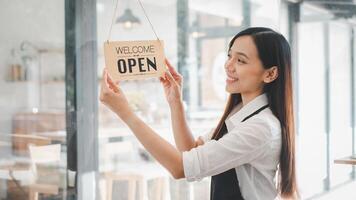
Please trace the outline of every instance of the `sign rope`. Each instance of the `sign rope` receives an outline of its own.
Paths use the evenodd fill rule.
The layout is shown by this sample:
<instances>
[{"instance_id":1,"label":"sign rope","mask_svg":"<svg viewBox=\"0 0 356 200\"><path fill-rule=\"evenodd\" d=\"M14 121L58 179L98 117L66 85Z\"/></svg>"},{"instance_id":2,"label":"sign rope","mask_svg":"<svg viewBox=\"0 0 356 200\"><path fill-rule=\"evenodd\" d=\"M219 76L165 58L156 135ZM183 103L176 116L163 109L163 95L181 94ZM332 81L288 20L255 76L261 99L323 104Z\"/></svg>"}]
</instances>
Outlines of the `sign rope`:
<instances>
[{"instance_id":1,"label":"sign rope","mask_svg":"<svg viewBox=\"0 0 356 200\"><path fill-rule=\"evenodd\" d=\"M147 14L147 13L141 1L142 0L137 0L137 1L139 4L145 16L145 17L149 23L150 25L150 27L154 34L157 40L159 40L158 34L157 34L153 25ZM111 22L109 31L108 36L107 42L109 42L110 36L111 38L112 27L114 23L115 18L118 4L118 0L116 0L115 7L113 14L112 20Z\"/></svg>"}]
</instances>

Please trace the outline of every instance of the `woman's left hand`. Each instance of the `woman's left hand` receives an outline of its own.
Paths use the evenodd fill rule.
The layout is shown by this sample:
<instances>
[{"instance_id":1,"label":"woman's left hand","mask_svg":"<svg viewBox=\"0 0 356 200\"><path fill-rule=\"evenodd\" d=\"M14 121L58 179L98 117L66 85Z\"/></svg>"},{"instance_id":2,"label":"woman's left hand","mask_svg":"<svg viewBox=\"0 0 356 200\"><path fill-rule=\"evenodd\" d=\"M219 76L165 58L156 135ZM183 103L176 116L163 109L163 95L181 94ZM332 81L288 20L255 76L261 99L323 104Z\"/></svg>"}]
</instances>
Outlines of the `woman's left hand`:
<instances>
[{"instance_id":1,"label":"woman's left hand","mask_svg":"<svg viewBox=\"0 0 356 200\"><path fill-rule=\"evenodd\" d=\"M104 67L102 80L101 84L100 99L101 102L114 112L119 115L119 117L125 121L125 120L129 115L133 113L132 109L131 109L127 100L123 92L119 86L119 82L115 83L111 78L106 69Z\"/></svg>"}]
</instances>

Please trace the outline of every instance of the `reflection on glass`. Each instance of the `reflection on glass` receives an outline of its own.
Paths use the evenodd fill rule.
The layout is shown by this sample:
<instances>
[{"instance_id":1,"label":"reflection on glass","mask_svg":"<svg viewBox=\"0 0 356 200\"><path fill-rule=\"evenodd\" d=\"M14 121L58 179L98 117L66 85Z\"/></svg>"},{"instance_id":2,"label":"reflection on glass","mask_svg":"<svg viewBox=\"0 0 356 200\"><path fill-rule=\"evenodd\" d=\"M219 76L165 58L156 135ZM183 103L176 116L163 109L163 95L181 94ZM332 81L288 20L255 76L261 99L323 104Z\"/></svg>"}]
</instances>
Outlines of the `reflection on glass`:
<instances>
[{"instance_id":1,"label":"reflection on glass","mask_svg":"<svg viewBox=\"0 0 356 200\"><path fill-rule=\"evenodd\" d=\"M1 13L0 21L2 32L0 36L1 45L0 66L0 71L3 76L0 79L0 91L1 95L0 106L1 111L0 118L0 199L20 200L25 199L35 200L40 199L58 199L64 196L67 189L66 170L66 137L65 110L64 55L64 1L49 1L45 2L31 1L21 2L17 1L5 2L1 1L0 6Z\"/></svg>"}]
</instances>

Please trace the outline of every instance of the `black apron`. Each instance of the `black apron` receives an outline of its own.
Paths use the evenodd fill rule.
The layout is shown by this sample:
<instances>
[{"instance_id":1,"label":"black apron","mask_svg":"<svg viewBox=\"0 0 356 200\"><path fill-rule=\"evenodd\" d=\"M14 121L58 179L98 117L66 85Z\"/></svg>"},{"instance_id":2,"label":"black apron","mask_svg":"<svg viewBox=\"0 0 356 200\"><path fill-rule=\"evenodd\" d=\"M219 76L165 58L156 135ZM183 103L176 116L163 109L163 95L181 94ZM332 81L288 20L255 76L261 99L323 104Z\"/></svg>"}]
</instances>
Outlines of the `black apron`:
<instances>
[{"instance_id":1,"label":"black apron","mask_svg":"<svg viewBox=\"0 0 356 200\"><path fill-rule=\"evenodd\" d=\"M236 173L235 168L232 168L232 169L211 177L211 182L210 199L213 200L243 200L243 198L240 191L239 184ZM269 106L265 105L248 116L243 119L242 122L246 121L246 120L262 111L263 110ZM227 128L225 122L221 130L222 133L220 138L227 133Z\"/></svg>"}]
</instances>

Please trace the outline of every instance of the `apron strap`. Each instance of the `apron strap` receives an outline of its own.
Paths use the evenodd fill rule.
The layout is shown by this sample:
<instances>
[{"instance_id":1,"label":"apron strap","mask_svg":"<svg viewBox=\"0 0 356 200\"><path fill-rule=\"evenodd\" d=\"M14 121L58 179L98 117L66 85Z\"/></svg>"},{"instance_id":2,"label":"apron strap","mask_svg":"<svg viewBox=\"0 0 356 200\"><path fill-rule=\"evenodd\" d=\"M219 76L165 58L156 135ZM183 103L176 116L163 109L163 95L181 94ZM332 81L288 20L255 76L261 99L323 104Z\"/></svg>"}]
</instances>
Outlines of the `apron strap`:
<instances>
[{"instance_id":1,"label":"apron strap","mask_svg":"<svg viewBox=\"0 0 356 200\"><path fill-rule=\"evenodd\" d=\"M243 122L255 115L259 113L263 110L267 108L269 105L269 104L266 105L260 108L251 114L244 118L241 122Z\"/></svg>"},{"instance_id":2,"label":"apron strap","mask_svg":"<svg viewBox=\"0 0 356 200\"><path fill-rule=\"evenodd\" d=\"M239 185L239 181L236 174L235 168L231 169L214 176L212 176L211 181L210 199L213 200L243 200ZM243 122L267 108L269 105L267 104L246 117L241 121ZM225 122L224 125L221 131L227 133L227 130Z\"/></svg>"}]
</instances>

